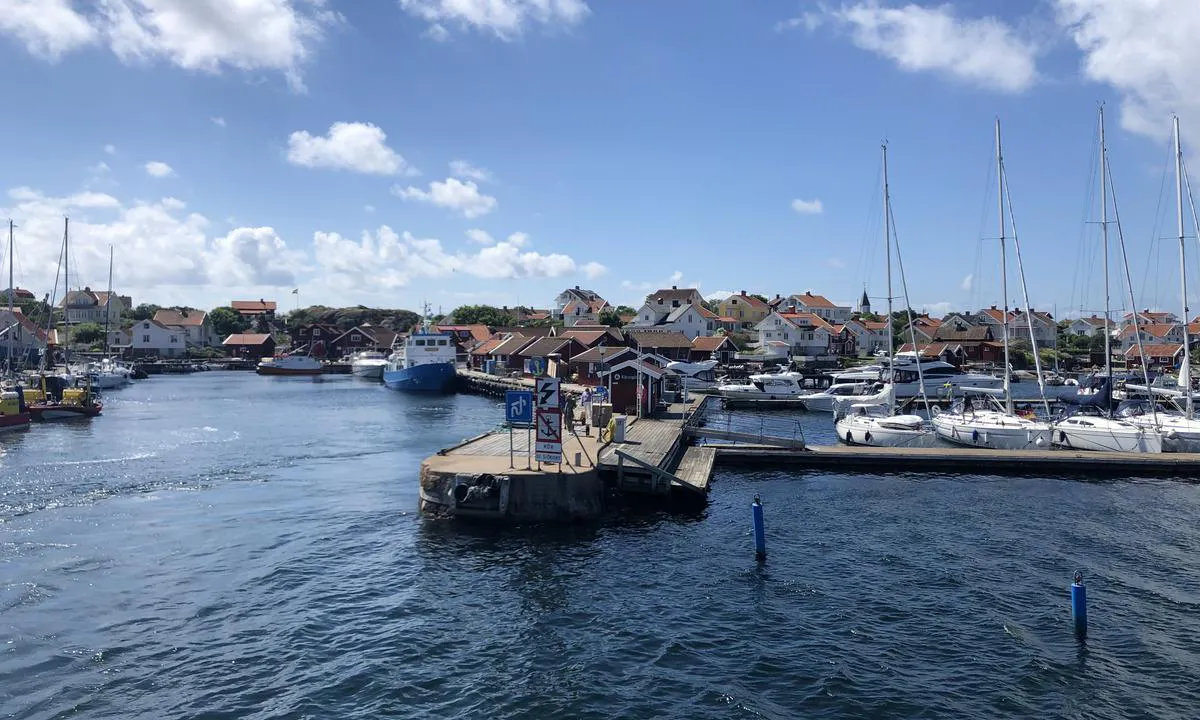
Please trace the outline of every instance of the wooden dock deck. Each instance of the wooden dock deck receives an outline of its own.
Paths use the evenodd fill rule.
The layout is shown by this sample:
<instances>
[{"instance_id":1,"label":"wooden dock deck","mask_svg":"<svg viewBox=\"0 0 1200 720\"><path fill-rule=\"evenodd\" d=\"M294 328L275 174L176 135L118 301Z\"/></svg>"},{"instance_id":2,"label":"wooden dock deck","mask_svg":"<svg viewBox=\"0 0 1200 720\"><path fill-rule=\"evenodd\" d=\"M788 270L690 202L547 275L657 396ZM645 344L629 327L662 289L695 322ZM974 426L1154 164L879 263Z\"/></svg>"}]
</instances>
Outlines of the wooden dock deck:
<instances>
[{"instance_id":1,"label":"wooden dock deck","mask_svg":"<svg viewBox=\"0 0 1200 720\"><path fill-rule=\"evenodd\" d=\"M701 448L688 448L684 427L689 416L702 401L693 400L687 403L672 404L667 411L656 416L638 419L627 427L624 443L609 443L600 452L596 468L602 472L617 478L618 487L629 492L656 494L668 494L673 487L702 494L707 493L715 452L711 458ZM701 476L707 467L707 474Z\"/></svg>"},{"instance_id":2,"label":"wooden dock deck","mask_svg":"<svg viewBox=\"0 0 1200 720\"><path fill-rule=\"evenodd\" d=\"M777 464L784 464L803 468L869 472L932 472L954 474L1052 475L1086 475L1098 477L1171 477L1200 483L1200 454L1162 453L1156 454L1046 450L1010 451L975 448L884 448L857 446L811 446L803 451L764 446L734 445L714 445L719 462Z\"/></svg>"}]
</instances>

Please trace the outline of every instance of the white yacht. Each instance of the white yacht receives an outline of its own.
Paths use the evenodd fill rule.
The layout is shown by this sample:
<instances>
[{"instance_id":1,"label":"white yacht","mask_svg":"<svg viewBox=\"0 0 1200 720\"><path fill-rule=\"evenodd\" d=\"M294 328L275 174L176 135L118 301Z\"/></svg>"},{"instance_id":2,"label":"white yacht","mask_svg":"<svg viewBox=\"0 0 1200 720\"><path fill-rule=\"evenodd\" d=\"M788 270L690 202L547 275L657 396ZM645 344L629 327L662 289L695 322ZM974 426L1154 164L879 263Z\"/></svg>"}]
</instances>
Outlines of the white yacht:
<instances>
[{"instance_id":1,"label":"white yacht","mask_svg":"<svg viewBox=\"0 0 1200 720\"><path fill-rule=\"evenodd\" d=\"M1116 417L1138 427L1160 432L1162 436L1162 448L1164 452L1174 452L1195 453L1200 452L1200 419L1188 416L1185 410L1174 407L1152 406L1150 401L1126 401L1118 409Z\"/></svg>"},{"instance_id":2,"label":"white yacht","mask_svg":"<svg viewBox=\"0 0 1200 720\"><path fill-rule=\"evenodd\" d=\"M890 398L894 398L891 387L878 383L874 384L866 383L839 383L819 392L807 394L799 398L805 409L811 412L835 412L834 402L850 400L856 404L887 404Z\"/></svg>"},{"instance_id":3,"label":"white yacht","mask_svg":"<svg viewBox=\"0 0 1200 720\"><path fill-rule=\"evenodd\" d=\"M718 385L715 389L722 397L744 399L794 399L812 392L804 387L805 377L802 373L791 371L777 373L750 375L748 383Z\"/></svg>"},{"instance_id":4,"label":"white yacht","mask_svg":"<svg viewBox=\"0 0 1200 720\"><path fill-rule=\"evenodd\" d=\"M681 387L685 387L689 391L703 391L717 387L717 379L714 371L719 363L715 360L706 360L698 362L685 362L677 361L667 363L666 370L670 373L676 375L680 378Z\"/></svg>"},{"instance_id":5,"label":"white yacht","mask_svg":"<svg viewBox=\"0 0 1200 720\"><path fill-rule=\"evenodd\" d=\"M361 351L351 356L350 360L351 366L351 374L357 377L374 380L382 380L384 370L388 363L388 360L384 353L376 351Z\"/></svg>"},{"instance_id":6,"label":"white yacht","mask_svg":"<svg viewBox=\"0 0 1200 720\"><path fill-rule=\"evenodd\" d=\"M994 375L964 371L949 363L939 360L925 360L920 363L920 374L915 363L910 365L897 364L890 376L897 398L908 398L917 397L923 394L929 397L943 397L959 395L967 388L998 389L1003 385L1003 379Z\"/></svg>"},{"instance_id":7,"label":"white yacht","mask_svg":"<svg viewBox=\"0 0 1200 720\"><path fill-rule=\"evenodd\" d=\"M882 447L933 447L937 445L936 436L929 429L923 417L911 414L892 415L893 408L890 404L868 403L854 403L843 412L839 406L839 416L835 424L838 439L849 445L864 445Z\"/></svg>"},{"instance_id":8,"label":"white yacht","mask_svg":"<svg viewBox=\"0 0 1200 720\"><path fill-rule=\"evenodd\" d=\"M991 393L976 389L967 389L965 397L957 399L948 411L942 413L935 407L932 414L932 424L938 436L952 443L976 447L1011 450L1034 449L1050 449L1052 428L1049 423L1038 420L1034 417L1010 413Z\"/></svg>"}]
</instances>

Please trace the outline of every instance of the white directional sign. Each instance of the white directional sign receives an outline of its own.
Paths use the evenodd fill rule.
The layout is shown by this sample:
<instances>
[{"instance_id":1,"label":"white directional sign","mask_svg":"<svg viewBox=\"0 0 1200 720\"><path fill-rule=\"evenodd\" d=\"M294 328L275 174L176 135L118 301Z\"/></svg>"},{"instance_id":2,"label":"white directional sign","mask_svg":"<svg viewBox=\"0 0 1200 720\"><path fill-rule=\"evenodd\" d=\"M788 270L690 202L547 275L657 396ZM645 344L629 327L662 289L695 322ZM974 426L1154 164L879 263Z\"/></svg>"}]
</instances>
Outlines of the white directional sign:
<instances>
[{"instance_id":1,"label":"white directional sign","mask_svg":"<svg viewBox=\"0 0 1200 720\"><path fill-rule=\"evenodd\" d=\"M543 408L539 407L536 413L536 434L535 457L539 462L554 463L561 463L562 437L561 411L557 408Z\"/></svg>"},{"instance_id":2,"label":"white directional sign","mask_svg":"<svg viewBox=\"0 0 1200 720\"><path fill-rule=\"evenodd\" d=\"M547 408L561 408L560 379L552 377L539 377L536 381L536 404L538 409Z\"/></svg>"}]
</instances>

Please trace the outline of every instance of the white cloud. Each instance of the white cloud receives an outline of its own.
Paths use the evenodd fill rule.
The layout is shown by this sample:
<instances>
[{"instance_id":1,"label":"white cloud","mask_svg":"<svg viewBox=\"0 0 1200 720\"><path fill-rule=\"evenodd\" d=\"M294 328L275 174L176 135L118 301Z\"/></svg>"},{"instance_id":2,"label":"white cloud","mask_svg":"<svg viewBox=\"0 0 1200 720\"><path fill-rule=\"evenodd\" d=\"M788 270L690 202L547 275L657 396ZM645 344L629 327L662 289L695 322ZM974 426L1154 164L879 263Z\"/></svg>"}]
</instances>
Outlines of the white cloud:
<instances>
[{"instance_id":1,"label":"white cloud","mask_svg":"<svg viewBox=\"0 0 1200 720\"><path fill-rule=\"evenodd\" d=\"M733 292L724 290L718 290L704 295L704 300L712 302L719 302L724 300L733 295Z\"/></svg>"},{"instance_id":2,"label":"white cloud","mask_svg":"<svg viewBox=\"0 0 1200 720\"><path fill-rule=\"evenodd\" d=\"M111 144L106 144L103 149L106 154L111 155L116 155L116 150L115 146Z\"/></svg>"},{"instance_id":3,"label":"white cloud","mask_svg":"<svg viewBox=\"0 0 1200 720\"><path fill-rule=\"evenodd\" d=\"M588 279L595 279L607 274L608 268L598 262L592 261L581 265L580 269Z\"/></svg>"},{"instance_id":4,"label":"white cloud","mask_svg":"<svg viewBox=\"0 0 1200 720\"><path fill-rule=\"evenodd\" d=\"M33 55L53 61L72 51L79 49L96 41L97 32L84 16L74 10L72 0L0 0L0 32L12 35Z\"/></svg>"},{"instance_id":5,"label":"white cloud","mask_svg":"<svg viewBox=\"0 0 1200 720\"><path fill-rule=\"evenodd\" d=\"M514 233L507 238L476 250L447 251L438 239L417 237L407 232L398 234L385 224L373 232L365 230L358 242L334 232L319 232L314 235L314 255L323 281L335 291L346 292L368 287L396 290L419 278L442 278L460 274L485 279L555 278L574 273L578 267L574 259L561 253L544 254L526 249L530 239L523 233Z\"/></svg>"},{"instance_id":6,"label":"white cloud","mask_svg":"<svg viewBox=\"0 0 1200 720\"><path fill-rule=\"evenodd\" d=\"M483 230L479 229L470 229L466 231L468 239L481 245L491 245L495 244L495 240L490 234Z\"/></svg>"},{"instance_id":7,"label":"white cloud","mask_svg":"<svg viewBox=\"0 0 1200 720\"><path fill-rule=\"evenodd\" d=\"M110 166L105 161L101 161L91 166L87 170L94 175L101 175L109 173L111 170Z\"/></svg>"},{"instance_id":8,"label":"white cloud","mask_svg":"<svg viewBox=\"0 0 1200 720\"><path fill-rule=\"evenodd\" d=\"M838 257L828 257L827 262L828 266L835 269L843 269L847 266L844 260Z\"/></svg>"},{"instance_id":9,"label":"white cloud","mask_svg":"<svg viewBox=\"0 0 1200 720\"><path fill-rule=\"evenodd\" d=\"M819 199L805 200L797 198L791 201L791 208L796 212L802 214L821 214L823 211L823 202Z\"/></svg>"},{"instance_id":10,"label":"white cloud","mask_svg":"<svg viewBox=\"0 0 1200 720\"><path fill-rule=\"evenodd\" d=\"M511 40L521 35L527 25L536 24L552 27L570 27L582 23L591 12L585 0L399 0L401 9L442 29L439 35L446 34L444 25L456 25L463 28L491 32L500 39Z\"/></svg>"},{"instance_id":11,"label":"white cloud","mask_svg":"<svg viewBox=\"0 0 1200 720\"><path fill-rule=\"evenodd\" d=\"M970 291L973 286L973 274L967 274L962 280L960 284L960 288L965 291Z\"/></svg>"},{"instance_id":12,"label":"white cloud","mask_svg":"<svg viewBox=\"0 0 1200 720\"><path fill-rule=\"evenodd\" d=\"M226 120L223 117L215 116L210 118L211 122L218 126L223 128L227 126Z\"/></svg>"},{"instance_id":13,"label":"white cloud","mask_svg":"<svg viewBox=\"0 0 1200 720\"><path fill-rule=\"evenodd\" d=\"M0 0L0 32L14 35L32 54L52 60L96 42L107 46L122 62L138 65L162 60L184 69L215 73L227 68L249 71L273 71L283 73L293 87L302 90L301 69L329 27L341 21L341 16L328 8L326 0L103 0L80 12L70 0Z\"/></svg>"},{"instance_id":14,"label":"white cloud","mask_svg":"<svg viewBox=\"0 0 1200 720\"><path fill-rule=\"evenodd\" d=\"M450 38L450 32L442 25L434 22L422 35L436 42L447 42Z\"/></svg>"},{"instance_id":15,"label":"white cloud","mask_svg":"<svg viewBox=\"0 0 1200 720\"><path fill-rule=\"evenodd\" d=\"M153 203L123 203L111 195L86 191L63 197L49 196L28 187L9 189L7 207L0 207L0 215L12 217L22 229L19 246L26 275L20 281L40 294L53 288L63 230L63 215L70 215L72 283L97 287L107 278L109 245L115 247L114 284L120 293L135 295L135 301L169 303L194 302L207 307L226 303L232 287L269 295L274 285L290 286L305 266L302 254L292 251L271 227L237 227L224 235L210 234L210 221L201 214L185 212L185 202L169 197Z\"/></svg>"},{"instance_id":16,"label":"white cloud","mask_svg":"<svg viewBox=\"0 0 1200 720\"><path fill-rule=\"evenodd\" d=\"M294 131L289 137L287 159L291 164L304 167L346 170L367 174L394 175L403 172L410 174L415 172L400 155L387 145L385 133L378 127L370 123L350 122L335 122L330 126L327 136L314 136L305 131Z\"/></svg>"},{"instance_id":17,"label":"white cloud","mask_svg":"<svg viewBox=\"0 0 1200 720\"><path fill-rule=\"evenodd\" d=\"M374 213L376 209L375 206L374 206L370 204L366 204L368 205L364 205L364 211L368 213Z\"/></svg>"},{"instance_id":18,"label":"white cloud","mask_svg":"<svg viewBox=\"0 0 1200 720\"><path fill-rule=\"evenodd\" d=\"M1194 138L1200 131L1200 97L1194 92L1195 78L1200 70L1200 45L1194 41L1200 31L1200 4L1192 2L1155 2L1118 0L1055 0L1058 22L1069 34L1083 55L1082 71L1087 79L1110 85L1121 94L1121 124L1131 131L1157 138L1165 137L1170 131L1169 117L1178 112L1182 122L1194 129L1187 134Z\"/></svg>"},{"instance_id":19,"label":"white cloud","mask_svg":"<svg viewBox=\"0 0 1200 720\"><path fill-rule=\"evenodd\" d=\"M946 301L937 301L937 302L918 304L919 312L928 314L932 317L941 317L951 312L954 306L953 303ZM901 306L897 306L897 310L902 310Z\"/></svg>"},{"instance_id":20,"label":"white cloud","mask_svg":"<svg viewBox=\"0 0 1200 720\"><path fill-rule=\"evenodd\" d=\"M450 164L451 175L455 177L482 182L486 182L492 180L492 175L487 169L474 166L467 161L459 160L453 160Z\"/></svg>"},{"instance_id":21,"label":"white cloud","mask_svg":"<svg viewBox=\"0 0 1200 720\"><path fill-rule=\"evenodd\" d=\"M415 200L454 210L469 219L485 215L493 211L498 205L496 198L480 192L476 183L472 181L463 182L455 178L448 178L444 181L434 181L430 183L428 191L413 187L402 188L398 186L392 188L392 193L406 200Z\"/></svg>"},{"instance_id":22,"label":"white cloud","mask_svg":"<svg viewBox=\"0 0 1200 720\"><path fill-rule=\"evenodd\" d=\"M823 9L821 14L811 14L794 24L814 28L828 21L847 31L854 45L893 61L903 70L911 72L931 71L941 73L965 82L1006 92L1020 92L1032 86L1037 79L1036 59L1039 51L1035 44L1018 36L1012 27L996 17L959 18L950 3L928 8L912 3L899 7L885 7L875 0L866 0L834 9Z\"/></svg>"},{"instance_id":23,"label":"white cloud","mask_svg":"<svg viewBox=\"0 0 1200 720\"><path fill-rule=\"evenodd\" d=\"M144 169L151 176L157 178L164 178L174 175L174 169L167 163L159 161L152 161L145 164Z\"/></svg>"}]
</instances>

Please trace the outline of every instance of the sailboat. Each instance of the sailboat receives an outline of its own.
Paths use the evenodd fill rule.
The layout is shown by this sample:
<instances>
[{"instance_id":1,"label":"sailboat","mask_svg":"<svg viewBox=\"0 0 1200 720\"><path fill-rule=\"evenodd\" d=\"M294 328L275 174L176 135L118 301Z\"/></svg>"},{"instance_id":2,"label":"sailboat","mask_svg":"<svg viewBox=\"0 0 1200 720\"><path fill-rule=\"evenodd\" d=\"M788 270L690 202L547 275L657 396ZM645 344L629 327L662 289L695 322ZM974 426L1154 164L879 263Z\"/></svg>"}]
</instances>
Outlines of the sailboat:
<instances>
[{"instance_id":1,"label":"sailboat","mask_svg":"<svg viewBox=\"0 0 1200 720\"><path fill-rule=\"evenodd\" d=\"M101 413L102 406L90 383L90 378L85 377L83 387L72 387L72 378L68 375L64 376L44 373L40 376L38 387L25 389L23 395L34 420L51 420L95 417ZM68 266L69 219L64 219L63 260L64 275L68 277L67 270ZM69 368L69 325L64 318L64 362ZM68 290L64 297L69 298L69 281L66 286ZM64 305L69 309L69 301Z\"/></svg>"},{"instance_id":2,"label":"sailboat","mask_svg":"<svg viewBox=\"0 0 1200 720\"><path fill-rule=\"evenodd\" d=\"M32 417L25 405L23 393L19 386L15 386L11 389L7 387L0 388L0 432L26 429L30 427ZM14 329L19 326L14 309L15 286L14 281L14 224L10 219L9 226L9 248L8 319L14 322L12 326L2 329L6 338L7 354L5 366L7 373L14 374Z\"/></svg>"},{"instance_id":3,"label":"sailboat","mask_svg":"<svg viewBox=\"0 0 1200 720\"><path fill-rule=\"evenodd\" d=\"M1111 332L1104 333L1105 345L1105 373L1103 377L1091 379L1090 387L1082 386L1076 396L1061 396L1062 401L1074 405L1053 426L1052 443L1057 446L1080 450L1159 453L1163 448L1163 435L1156 427L1144 427L1113 417L1111 410L1111 395L1113 387L1111 357ZM1103 263L1106 329L1111 320L1109 276L1108 207L1108 161L1103 106L1099 110L1099 162L1101 213L1100 227L1103 250ZM1134 316L1135 329L1140 323L1136 310ZM1141 332L1135 333L1139 346Z\"/></svg>"},{"instance_id":4,"label":"sailboat","mask_svg":"<svg viewBox=\"0 0 1200 720\"><path fill-rule=\"evenodd\" d=\"M108 289L104 305L105 320L104 327L104 357L98 362L88 364L83 370L89 377L93 386L103 390L121 388L131 383L131 370L108 356L109 350L110 322L111 315L110 310L113 292L112 285L113 251L110 245L110 259L108 281Z\"/></svg>"},{"instance_id":5,"label":"sailboat","mask_svg":"<svg viewBox=\"0 0 1200 720\"><path fill-rule=\"evenodd\" d=\"M1000 266L1002 293L1004 300L1002 327L1005 369L1000 394L1003 404L998 401L994 390L979 388L964 388L965 397L961 398L946 412L934 412L931 423L939 437L956 444L997 449L1015 450L1048 447L1051 430L1049 423L1032 418L1018 415L1014 412L1011 385L1007 272L1007 224L1005 212L1006 187L999 118L995 125L995 139L1000 237ZM1039 384L1045 402L1035 337L1033 333L1031 311L1027 312ZM1026 306L1029 306L1026 292Z\"/></svg>"},{"instance_id":6,"label":"sailboat","mask_svg":"<svg viewBox=\"0 0 1200 720\"><path fill-rule=\"evenodd\" d=\"M838 401L834 407L836 433L840 441L850 445L858 444L881 447L912 447L932 445L936 440L922 417L912 414L895 414L895 394L894 377L889 376L880 395L867 402L852 399ZM889 367L894 367L895 355L893 336L893 301L891 264L892 252L890 193L888 179L887 147L885 143L882 147L885 244L887 285L887 315ZM920 362L917 367L920 373Z\"/></svg>"},{"instance_id":7,"label":"sailboat","mask_svg":"<svg viewBox=\"0 0 1200 720\"><path fill-rule=\"evenodd\" d=\"M1182 319L1184 330L1183 359L1179 374L1178 390L1127 384L1126 389L1150 393L1150 402L1125 402L1117 411L1121 417L1136 426L1161 431L1164 437L1163 450L1177 452L1200 452L1200 419L1194 418L1194 404L1190 375L1191 354L1188 340L1187 319L1189 315L1187 295L1186 260L1183 199L1184 189L1183 159L1180 139L1179 120L1177 116L1173 120L1176 184L1177 225L1181 279ZM1156 406L1156 396L1164 396L1177 407L1172 410Z\"/></svg>"}]
</instances>

